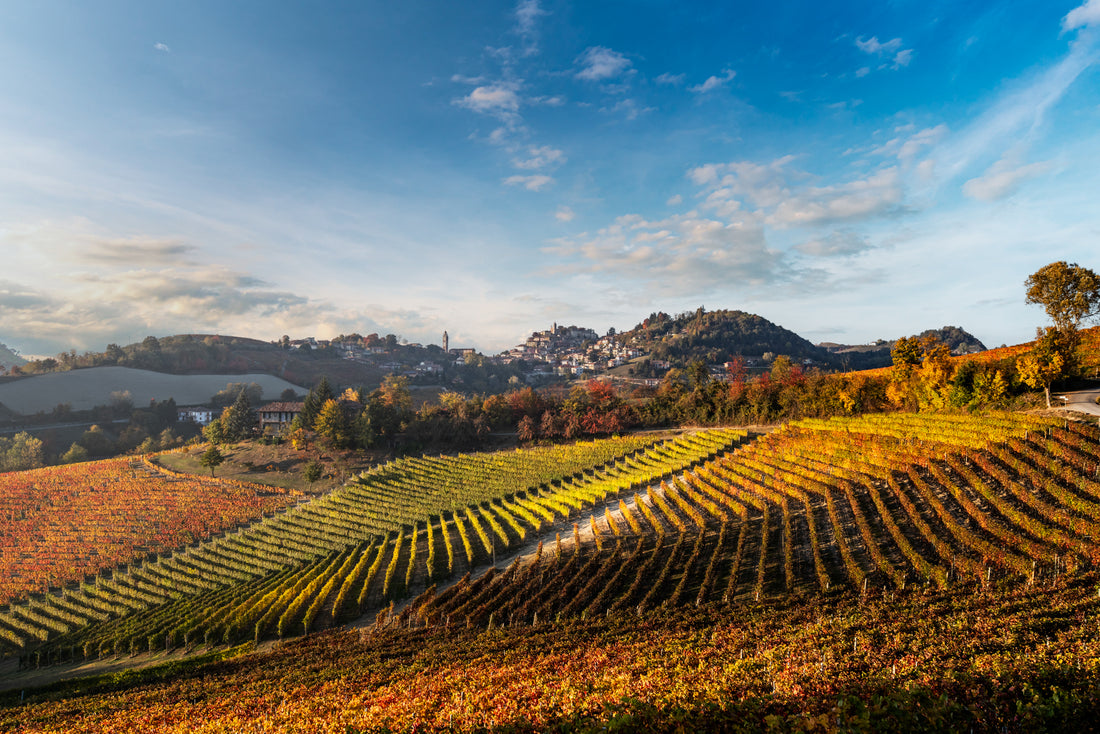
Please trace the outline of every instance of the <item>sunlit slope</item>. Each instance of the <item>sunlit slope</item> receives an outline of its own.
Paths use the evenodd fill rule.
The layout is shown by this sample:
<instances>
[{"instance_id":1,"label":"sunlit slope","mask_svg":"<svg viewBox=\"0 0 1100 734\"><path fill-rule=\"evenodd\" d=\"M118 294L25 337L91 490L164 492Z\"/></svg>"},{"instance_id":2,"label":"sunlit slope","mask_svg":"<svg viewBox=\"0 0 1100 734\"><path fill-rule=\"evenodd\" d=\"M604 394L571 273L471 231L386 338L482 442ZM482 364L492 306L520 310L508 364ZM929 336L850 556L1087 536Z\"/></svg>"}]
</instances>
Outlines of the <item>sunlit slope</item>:
<instances>
[{"instance_id":1,"label":"sunlit slope","mask_svg":"<svg viewBox=\"0 0 1100 734\"><path fill-rule=\"evenodd\" d=\"M896 414L799 422L699 466L636 497L633 503L591 518L596 541L567 547L546 546L535 559L464 582L437 595L425 594L403 612L404 624L510 624L711 602L760 601L784 596L903 588L916 584L946 589L960 584L1037 583L1095 566L1100 556L1100 445L1095 427L1016 416L933 416Z\"/></svg>"},{"instance_id":2,"label":"sunlit slope","mask_svg":"<svg viewBox=\"0 0 1100 734\"><path fill-rule=\"evenodd\" d=\"M263 516L297 499L282 489L216 478L183 476L165 472L133 458L114 459L0 474L0 604L83 580L85 576L155 553L167 551Z\"/></svg>"},{"instance_id":3,"label":"sunlit slope","mask_svg":"<svg viewBox=\"0 0 1100 734\"><path fill-rule=\"evenodd\" d=\"M690 435L658 443L651 438L627 437L532 450L401 460L368 473L341 489L241 531L153 562L135 566L60 597L51 595L0 614L0 633L13 645L25 650L63 635L44 655L76 649L87 655L294 634L346 619L405 595L406 590L489 561L497 551L518 544L556 517L570 517L610 494L649 484L733 447L745 433L717 429Z\"/></svg>"}]
</instances>

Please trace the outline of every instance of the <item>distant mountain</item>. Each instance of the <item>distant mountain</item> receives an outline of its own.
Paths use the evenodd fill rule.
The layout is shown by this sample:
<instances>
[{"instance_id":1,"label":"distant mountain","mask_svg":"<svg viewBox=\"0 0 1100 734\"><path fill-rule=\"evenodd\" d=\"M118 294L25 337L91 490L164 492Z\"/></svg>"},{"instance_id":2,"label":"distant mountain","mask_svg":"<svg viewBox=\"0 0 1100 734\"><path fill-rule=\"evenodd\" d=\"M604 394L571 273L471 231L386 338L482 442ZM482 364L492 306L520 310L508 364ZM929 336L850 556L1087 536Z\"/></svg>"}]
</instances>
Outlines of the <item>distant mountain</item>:
<instances>
[{"instance_id":1,"label":"distant mountain","mask_svg":"<svg viewBox=\"0 0 1100 734\"><path fill-rule=\"evenodd\" d=\"M897 340L885 340L879 339L872 343L861 345L849 345L827 342L816 345L827 350L848 369L871 369L892 365L891 350ZM929 329L915 336L922 340L931 336L950 347L952 353L957 355L977 353L987 349L981 341L960 327L952 326L945 326L938 329Z\"/></svg>"},{"instance_id":2,"label":"distant mountain","mask_svg":"<svg viewBox=\"0 0 1100 734\"><path fill-rule=\"evenodd\" d=\"M28 362L16 352L0 342L0 365L4 370L8 370L13 366L20 366Z\"/></svg>"},{"instance_id":3,"label":"distant mountain","mask_svg":"<svg viewBox=\"0 0 1100 734\"><path fill-rule=\"evenodd\" d=\"M785 355L798 362L808 360L819 365L832 367L840 365L840 361L826 349L816 346L796 333L777 325L758 315L735 310L707 311L700 307L696 311L673 316L660 312L652 314L632 330L618 336L628 345L649 353L650 359L667 360L673 366L683 366L698 359L710 364L727 362L737 357L750 358Z\"/></svg>"}]
</instances>

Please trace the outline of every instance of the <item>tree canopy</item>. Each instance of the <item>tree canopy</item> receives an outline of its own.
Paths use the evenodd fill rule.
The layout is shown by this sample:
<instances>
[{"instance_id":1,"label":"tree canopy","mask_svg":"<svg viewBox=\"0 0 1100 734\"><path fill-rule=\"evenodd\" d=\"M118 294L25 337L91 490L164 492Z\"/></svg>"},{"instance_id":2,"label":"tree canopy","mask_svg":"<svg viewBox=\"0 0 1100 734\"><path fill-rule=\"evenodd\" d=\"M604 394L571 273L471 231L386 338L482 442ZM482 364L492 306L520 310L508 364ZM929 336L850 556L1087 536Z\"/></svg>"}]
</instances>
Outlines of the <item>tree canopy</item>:
<instances>
[{"instance_id":1,"label":"tree canopy","mask_svg":"<svg viewBox=\"0 0 1100 734\"><path fill-rule=\"evenodd\" d=\"M1081 321L1097 314L1100 310L1100 276L1090 269L1063 261L1049 263L1034 273L1025 281L1027 303L1041 305L1061 332L1070 332L1076 330Z\"/></svg>"}]
</instances>

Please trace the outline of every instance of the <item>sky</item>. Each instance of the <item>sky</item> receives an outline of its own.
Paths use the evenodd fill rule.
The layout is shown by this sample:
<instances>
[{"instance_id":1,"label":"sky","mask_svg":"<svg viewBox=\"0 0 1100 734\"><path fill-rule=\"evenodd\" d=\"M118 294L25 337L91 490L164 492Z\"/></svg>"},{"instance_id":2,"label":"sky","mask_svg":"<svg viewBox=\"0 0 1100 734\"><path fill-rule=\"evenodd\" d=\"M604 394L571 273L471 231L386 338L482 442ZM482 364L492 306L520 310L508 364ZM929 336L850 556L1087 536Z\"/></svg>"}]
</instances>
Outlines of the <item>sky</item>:
<instances>
[{"instance_id":1,"label":"sky","mask_svg":"<svg viewBox=\"0 0 1100 734\"><path fill-rule=\"evenodd\" d=\"M867 343L949 325L962 326L991 347L1030 340L1046 314L1024 302L1024 280L1042 265L1061 259L1100 270L1100 0L792 2L788 3L528 0L357 2L38 0L0 7L0 341L30 356L89 350L177 333L220 333L267 339L391 332L411 342L438 343L447 329L451 345L500 352L552 323L627 330L655 311L736 309L754 312L815 342Z\"/></svg>"}]
</instances>

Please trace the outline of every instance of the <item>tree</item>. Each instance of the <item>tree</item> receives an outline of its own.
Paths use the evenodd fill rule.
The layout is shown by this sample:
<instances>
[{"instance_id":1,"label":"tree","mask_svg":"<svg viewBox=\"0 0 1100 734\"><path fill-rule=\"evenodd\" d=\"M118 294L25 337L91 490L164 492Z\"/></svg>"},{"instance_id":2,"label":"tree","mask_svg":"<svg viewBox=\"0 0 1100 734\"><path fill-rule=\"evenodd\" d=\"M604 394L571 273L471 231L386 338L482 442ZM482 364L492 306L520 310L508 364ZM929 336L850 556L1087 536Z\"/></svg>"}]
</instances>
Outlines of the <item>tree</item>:
<instances>
[{"instance_id":1,"label":"tree","mask_svg":"<svg viewBox=\"0 0 1100 734\"><path fill-rule=\"evenodd\" d=\"M524 415L518 425L518 437L521 443L527 443L536 439L538 434L538 430L534 419L528 415Z\"/></svg>"},{"instance_id":2,"label":"tree","mask_svg":"<svg viewBox=\"0 0 1100 734\"><path fill-rule=\"evenodd\" d=\"M315 432L329 443L332 448L337 449L346 447L350 440L350 425L342 405L334 399L330 399L325 402L320 411L315 422Z\"/></svg>"},{"instance_id":3,"label":"tree","mask_svg":"<svg viewBox=\"0 0 1100 734\"><path fill-rule=\"evenodd\" d=\"M300 416L302 428L312 430L321 408L327 401L334 398L333 391L327 377L322 376L319 382L306 396Z\"/></svg>"},{"instance_id":4,"label":"tree","mask_svg":"<svg viewBox=\"0 0 1100 734\"><path fill-rule=\"evenodd\" d=\"M309 483L309 487L311 488L313 483L320 479L323 473L323 465L319 462L313 459L304 466L302 474L304 479Z\"/></svg>"},{"instance_id":5,"label":"tree","mask_svg":"<svg viewBox=\"0 0 1100 734\"><path fill-rule=\"evenodd\" d=\"M902 337L896 341L894 345L891 349L891 354L893 365L901 368L905 372L906 366L913 367L921 364L923 357L923 351L920 340L916 337Z\"/></svg>"},{"instance_id":6,"label":"tree","mask_svg":"<svg viewBox=\"0 0 1100 734\"><path fill-rule=\"evenodd\" d=\"M223 429L223 423L219 420L215 420L203 427L202 432L203 438L208 442L212 444L219 444L226 441Z\"/></svg>"},{"instance_id":7,"label":"tree","mask_svg":"<svg viewBox=\"0 0 1100 734\"><path fill-rule=\"evenodd\" d=\"M61 460L63 463L68 464L83 462L89 460L89 455L87 450L78 443L73 443L67 451L62 455Z\"/></svg>"},{"instance_id":8,"label":"tree","mask_svg":"<svg viewBox=\"0 0 1100 734\"><path fill-rule=\"evenodd\" d=\"M20 432L11 439L0 439L0 449L3 453L0 457L0 471L18 471L42 467L45 458L43 441L26 432Z\"/></svg>"},{"instance_id":9,"label":"tree","mask_svg":"<svg viewBox=\"0 0 1100 734\"><path fill-rule=\"evenodd\" d=\"M1016 364L1021 380L1033 389L1043 389L1047 407L1051 408L1050 391L1051 385L1065 375L1068 362L1067 353L1071 347L1070 340L1066 334L1055 328L1048 328L1040 331L1030 352L1018 358Z\"/></svg>"},{"instance_id":10,"label":"tree","mask_svg":"<svg viewBox=\"0 0 1100 734\"><path fill-rule=\"evenodd\" d=\"M220 451L215 444L211 444L200 458L200 464L205 467L209 467L213 478L215 468L221 465L225 461L225 457Z\"/></svg>"},{"instance_id":11,"label":"tree","mask_svg":"<svg viewBox=\"0 0 1100 734\"><path fill-rule=\"evenodd\" d=\"M1026 290L1026 303L1042 305L1059 331L1068 334L1076 331L1081 321L1100 313L1100 276L1090 269L1060 261L1045 265L1025 280Z\"/></svg>"},{"instance_id":12,"label":"tree","mask_svg":"<svg viewBox=\"0 0 1100 734\"><path fill-rule=\"evenodd\" d=\"M234 403L223 411L220 421L222 425L222 430L225 442L232 442L242 440L250 437L256 427L258 419L252 407L246 390L242 389L239 393Z\"/></svg>"}]
</instances>

